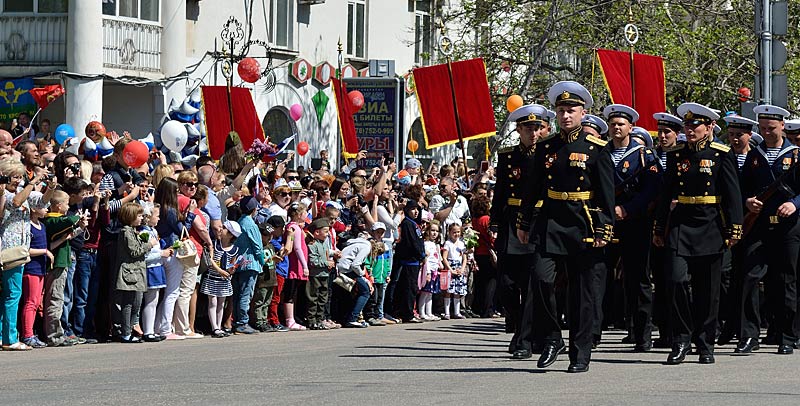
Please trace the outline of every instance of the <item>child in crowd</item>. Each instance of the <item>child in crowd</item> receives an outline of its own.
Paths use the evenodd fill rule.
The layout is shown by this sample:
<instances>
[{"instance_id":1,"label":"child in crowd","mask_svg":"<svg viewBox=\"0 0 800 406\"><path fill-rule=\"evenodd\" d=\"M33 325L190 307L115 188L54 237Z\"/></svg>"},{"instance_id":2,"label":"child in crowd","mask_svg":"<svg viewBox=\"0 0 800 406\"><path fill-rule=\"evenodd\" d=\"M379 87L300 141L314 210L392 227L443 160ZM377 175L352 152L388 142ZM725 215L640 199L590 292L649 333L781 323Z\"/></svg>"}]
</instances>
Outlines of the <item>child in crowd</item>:
<instances>
[{"instance_id":1,"label":"child in crowd","mask_svg":"<svg viewBox=\"0 0 800 406\"><path fill-rule=\"evenodd\" d=\"M159 293L161 289L166 287L166 276L163 264L164 259L173 256L173 249L171 246L162 248L162 243L157 231L156 226L160 219L160 213L161 209L159 204L154 204L150 209L149 214L145 214L145 224L141 226L140 231L149 234L158 244L152 246L145 258L147 273L147 291L143 294L142 312L141 317L142 339L147 342L159 342L167 338L166 336L156 335L154 330L157 306L159 299Z\"/></svg>"},{"instance_id":2,"label":"child in crowd","mask_svg":"<svg viewBox=\"0 0 800 406\"><path fill-rule=\"evenodd\" d=\"M424 245L426 258L420 276L420 282L421 288L418 303L418 309L419 317L428 321L437 321L441 319L432 314L433 295L440 293L439 270L443 268L441 256L440 235L440 223L436 220L432 220L426 228Z\"/></svg>"},{"instance_id":3,"label":"child in crowd","mask_svg":"<svg viewBox=\"0 0 800 406\"><path fill-rule=\"evenodd\" d=\"M235 246L235 241L242 233L240 225L236 222L226 220L215 241L214 252L214 257L210 267L203 277L200 292L208 296L208 316L213 338L222 338L230 335L222 329L223 314L226 298L233 295L233 288L231 279L236 267L239 256L239 247Z\"/></svg>"},{"instance_id":4,"label":"child in crowd","mask_svg":"<svg viewBox=\"0 0 800 406\"><path fill-rule=\"evenodd\" d=\"M274 291L277 284L276 264L282 260L276 253L281 249L273 246L272 241L274 229L268 219L259 225L259 229L261 233L264 250L265 264L263 268L263 272L257 277L254 295L251 304L251 311L255 320L254 327L261 332L272 332L276 331L269 323L269 309L274 297Z\"/></svg>"},{"instance_id":5,"label":"child in crowd","mask_svg":"<svg viewBox=\"0 0 800 406\"><path fill-rule=\"evenodd\" d=\"M303 291L309 276L308 257L308 251L303 228L307 214L306 206L297 202L291 204L287 211L290 221L286 226L282 256L289 255L289 268L288 277L281 297L287 327L291 330L301 331L306 330L306 327L296 322L294 310L298 292Z\"/></svg>"},{"instance_id":6,"label":"child in crowd","mask_svg":"<svg viewBox=\"0 0 800 406\"><path fill-rule=\"evenodd\" d=\"M453 319L462 319L466 318L460 313L461 301L461 297L467 294L467 283L466 268L467 262L465 256L466 248L465 244L461 238L461 226L456 223L451 223L448 228L448 239L443 246L444 256L447 259L446 266L451 275L450 283L444 298L445 312L445 319L450 319L450 302L452 301L454 310L453 315Z\"/></svg>"},{"instance_id":7,"label":"child in crowd","mask_svg":"<svg viewBox=\"0 0 800 406\"><path fill-rule=\"evenodd\" d=\"M383 241L383 237L386 231L386 225L381 222L374 222L371 228L370 234L374 243L380 247L380 253L374 252L371 256L368 265L371 271L374 290L364 310L368 324L372 326L383 326L387 324L394 324L396 323L384 318L383 306L384 304L384 295L392 265L390 246Z\"/></svg>"},{"instance_id":8,"label":"child in crowd","mask_svg":"<svg viewBox=\"0 0 800 406\"><path fill-rule=\"evenodd\" d=\"M269 243L272 247L275 254L275 284L272 294L272 299L269 304L268 317L269 326L273 332L285 332L290 330L280 322L278 312L278 307L281 302L281 298L284 286L285 280L288 276L289 264L289 258L285 255L282 241L286 224L282 217L278 216L271 216L266 222L272 229L271 235Z\"/></svg>"},{"instance_id":9,"label":"child in crowd","mask_svg":"<svg viewBox=\"0 0 800 406\"><path fill-rule=\"evenodd\" d=\"M260 205L255 197L247 196L241 199L240 204L242 215L238 221L242 232L235 242L235 246L239 248L238 255L242 255L241 264L237 268L233 278L234 290L234 322L236 334L255 334L259 332L249 326L249 310L258 274L262 272L265 261L261 234L254 219L257 215Z\"/></svg>"},{"instance_id":10,"label":"child in crowd","mask_svg":"<svg viewBox=\"0 0 800 406\"><path fill-rule=\"evenodd\" d=\"M23 275L23 285L21 301L21 310L20 319L22 342L33 348L43 348L47 346L32 332L38 308L42 304L43 294L44 278L49 265L53 262L53 255L48 249L46 229L40 220L47 215L47 208L41 207L31 208L31 236L30 253L31 261L24 266Z\"/></svg>"},{"instance_id":11,"label":"child in crowd","mask_svg":"<svg viewBox=\"0 0 800 406\"><path fill-rule=\"evenodd\" d=\"M332 249L329 237L330 224L327 218L320 218L313 221L308 228L312 237L308 243L309 267L309 278L305 290L308 306L306 319L308 327L313 330L329 330L327 326L322 323L324 316L324 307L328 300L328 280L330 271L335 265L332 256Z\"/></svg>"},{"instance_id":12,"label":"child in crowd","mask_svg":"<svg viewBox=\"0 0 800 406\"><path fill-rule=\"evenodd\" d=\"M117 246L117 257L119 261L119 267L115 287L115 306L113 307L115 323L121 326L120 339L121 343L142 343L141 339L132 335L132 327L140 308L143 292L147 291L147 268L145 257L159 243L155 237L147 232L138 233L137 229L142 225L144 211L141 205L135 202L128 202L121 206L117 217L123 226L120 235L120 240Z\"/></svg>"},{"instance_id":13,"label":"child in crowd","mask_svg":"<svg viewBox=\"0 0 800 406\"><path fill-rule=\"evenodd\" d=\"M81 228L87 225L86 219L77 215L71 216L66 216L69 205L69 195L62 191L54 192L50 201L50 211L43 220L47 233L49 246L54 258L51 271L50 269L45 276L44 283L44 328L48 346L70 346L76 344L76 340L70 340L66 337L60 320L63 313L64 291L67 275L67 269L71 263L71 248L68 242L77 228Z\"/></svg>"}]
</instances>

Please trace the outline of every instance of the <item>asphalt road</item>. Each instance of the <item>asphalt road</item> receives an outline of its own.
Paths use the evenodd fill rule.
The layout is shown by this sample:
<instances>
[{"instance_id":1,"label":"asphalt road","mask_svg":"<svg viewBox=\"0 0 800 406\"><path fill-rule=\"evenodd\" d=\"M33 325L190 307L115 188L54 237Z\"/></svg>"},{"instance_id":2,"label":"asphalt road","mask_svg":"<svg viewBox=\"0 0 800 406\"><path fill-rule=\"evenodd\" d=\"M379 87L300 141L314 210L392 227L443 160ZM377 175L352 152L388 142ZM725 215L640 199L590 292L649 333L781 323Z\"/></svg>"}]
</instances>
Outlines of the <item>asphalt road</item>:
<instances>
[{"instance_id":1,"label":"asphalt road","mask_svg":"<svg viewBox=\"0 0 800 406\"><path fill-rule=\"evenodd\" d=\"M28 352L0 352L0 405L112 405L255 404L462 405L509 404L659 405L663 404L800 405L800 355L776 356L774 347L764 347L756 354L744 357L731 355L733 346L719 348L716 365L700 365L692 354L684 365L664 366L668 350L658 350L645 354L634 354L628 345L618 344L623 332L608 332L601 347L594 353L590 371L584 374L565 374L568 362L565 354L548 370L537 370L534 360L512 361L505 352L509 335L504 333L502 320L479 319L367 328L363 330L307 331L157 343L85 345L71 348L50 348Z\"/></svg>"}]
</instances>

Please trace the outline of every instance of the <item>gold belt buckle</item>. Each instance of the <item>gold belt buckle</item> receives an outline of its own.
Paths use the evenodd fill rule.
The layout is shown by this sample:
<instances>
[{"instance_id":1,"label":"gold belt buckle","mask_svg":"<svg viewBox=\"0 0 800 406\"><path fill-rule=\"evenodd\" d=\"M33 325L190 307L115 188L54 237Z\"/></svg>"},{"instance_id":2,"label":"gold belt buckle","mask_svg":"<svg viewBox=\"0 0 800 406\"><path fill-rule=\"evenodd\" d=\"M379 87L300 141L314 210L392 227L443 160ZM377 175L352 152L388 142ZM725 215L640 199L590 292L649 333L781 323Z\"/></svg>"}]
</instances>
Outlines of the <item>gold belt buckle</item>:
<instances>
[{"instance_id":1,"label":"gold belt buckle","mask_svg":"<svg viewBox=\"0 0 800 406\"><path fill-rule=\"evenodd\" d=\"M689 199L690 204L696 204L697 198L695 196L691 196Z\"/></svg>"},{"instance_id":2,"label":"gold belt buckle","mask_svg":"<svg viewBox=\"0 0 800 406\"><path fill-rule=\"evenodd\" d=\"M562 192L562 194L561 195L563 200L568 200L569 196L568 192Z\"/></svg>"},{"instance_id":3,"label":"gold belt buckle","mask_svg":"<svg viewBox=\"0 0 800 406\"><path fill-rule=\"evenodd\" d=\"M775 224L779 223L778 216L770 216L769 219L770 224Z\"/></svg>"}]
</instances>

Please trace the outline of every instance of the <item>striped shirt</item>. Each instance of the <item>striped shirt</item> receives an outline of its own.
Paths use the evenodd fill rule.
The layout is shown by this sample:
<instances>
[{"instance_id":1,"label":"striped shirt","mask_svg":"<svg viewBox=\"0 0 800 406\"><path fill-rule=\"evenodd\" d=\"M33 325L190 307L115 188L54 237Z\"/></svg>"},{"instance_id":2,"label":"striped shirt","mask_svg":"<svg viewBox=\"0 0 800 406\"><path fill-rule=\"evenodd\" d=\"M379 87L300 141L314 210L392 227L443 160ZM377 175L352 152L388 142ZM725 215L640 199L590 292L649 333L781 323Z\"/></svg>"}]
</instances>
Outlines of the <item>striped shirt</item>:
<instances>
[{"instance_id":1,"label":"striped shirt","mask_svg":"<svg viewBox=\"0 0 800 406\"><path fill-rule=\"evenodd\" d=\"M612 159L615 166L617 166L623 158L624 155L627 149L627 147L621 147L623 148L618 148L613 150L611 154Z\"/></svg>"},{"instance_id":2,"label":"striped shirt","mask_svg":"<svg viewBox=\"0 0 800 406\"><path fill-rule=\"evenodd\" d=\"M665 151L661 151L660 153L659 151L659 159L661 163L662 168L666 168L667 166L667 154Z\"/></svg>"},{"instance_id":3,"label":"striped shirt","mask_svg":"<svg viewBox=\"0 0 800 406\"><path fill-rule=\"evenodd\" d=\"M770 166L772 166L778 157L781 150L780 146L779 148L767 148L766 153L766 157Z\"/></svg>"},{"instance_id":4,"label":"striped shirt","mask_svg":"<svg viewBox=\"0 0 800 406\"><path fill-rule=\"evenodd\" d=\"M745 154L736 154L738 168L741 169L743 166L744 165L747 154L748 153L743 153Z\"/></svg>"}]
</instances>

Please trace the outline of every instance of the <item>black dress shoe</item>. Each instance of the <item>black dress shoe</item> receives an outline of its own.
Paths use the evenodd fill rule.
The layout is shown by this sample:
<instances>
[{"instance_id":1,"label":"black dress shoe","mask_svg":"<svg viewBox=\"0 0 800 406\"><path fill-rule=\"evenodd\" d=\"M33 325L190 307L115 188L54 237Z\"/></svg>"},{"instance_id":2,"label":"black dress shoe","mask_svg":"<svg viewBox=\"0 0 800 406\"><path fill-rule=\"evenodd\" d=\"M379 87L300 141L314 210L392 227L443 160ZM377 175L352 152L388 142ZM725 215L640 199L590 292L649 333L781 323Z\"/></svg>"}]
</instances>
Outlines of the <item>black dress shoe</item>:
<instances>
[{"instance_id":1,"label":"black dress shoe","mask_svg":"<svg viewBox=\"0 0 800 406\"><path fill-rule=\"evenodd\" d=\"M523 350L518 350L514 352L511 358L515 360L521 360L528 359L532 357L532 355L531 351L522 349Z\"/></svg>"},{"instance_id":2,"label":"black dress shoe","mask_svg":"<svg viewBox=\"0 0 800 406\"><path fill-rule=\"evenodd\" d=\"M671 351L667 359L667 364L671 365L675 365L679 364L683 362L686 356L691 350L690 344L686 343L674 343Z\"/></svg>"},{"instance_id":3,"label":"black dress shoe","mask_svg":"<svg viewBox=\"0 0 800 406\"><path fill-rule=\"evenodd\" d=\"M699 363L702 364L713 364L715 363L715 359L713 355L713 354L704 353L699 356Z\"/></svg>"},{"instance_id":4,"label":"black dress shoe","mask_svg":"<svg viewBox=\"0 0 800 406\"><path fill-rule=\"evenodd\" d=\"M653 342L649 341L641 344L636 344L634 347L634 352L640 353L643 352L649 352L652 348L652 343Z\"/></svg>"},{"instance_id":5,"label":"black dress shoe","mask_svg":"<svg viewBox=\"0 0 800 406\"><path fill-rule=\"evenodd\" d=\"M738 354L749 354L756 350L760 349L759 348L758 340L754 338L745 338L738 343L737 347L734 352Z\"/></svg>"},{"instance_id":6,"label":"black dress shoe","mask_svg":"<svg viewBox=\"0 0 800 406\"><path fill-rule=\"evenodd\" d=\"M593 335L592 342L592 349L595 349L600 345L601 341L601 336L599 335Z\"/></svg>"},{"instance_id":7,"label":"black dress shoe","mask_svg":"<svg viewBox=\"0 0 800 406\"><path fill-rule=\"evenodd\" d=\"M569 373L580 373L587 372L589 368L589 364L579 363L569 364L567 371Z\"/></svg>"},{"instance_id":8,"label":"black dress shoe","mask_svg":"<svg viewBox=\"0 0 800 406\"><path fill-rule=\"evenodd\" d=\"M796 349L800 349L800 339L798 339L793 345L794 348Z\"/></svg>"},{"instance_id":9,"label":"black dress shoe","mask_svg":"<svg viewBox=\"0 0 800 406\"><path fill-rule=\"evenodd\" d=\"M783 344L779 346L778 347L777 353L782 355L786 355L793 354L794 349L792 345L787 344Z\"/></svg>"},{"instance_id":10,"label":"black dress shoe","mask_svg":"<svg viewBox=\"0 0 800 406\"><path fill-rule=\"evenodd\" d=\"M565 344L563 340L548 343L544 348L540 357L537 363L537 368L545 368L553 364L557 359L558 355L565 352L566 348Z\"/></svg>"}]
</instances>

